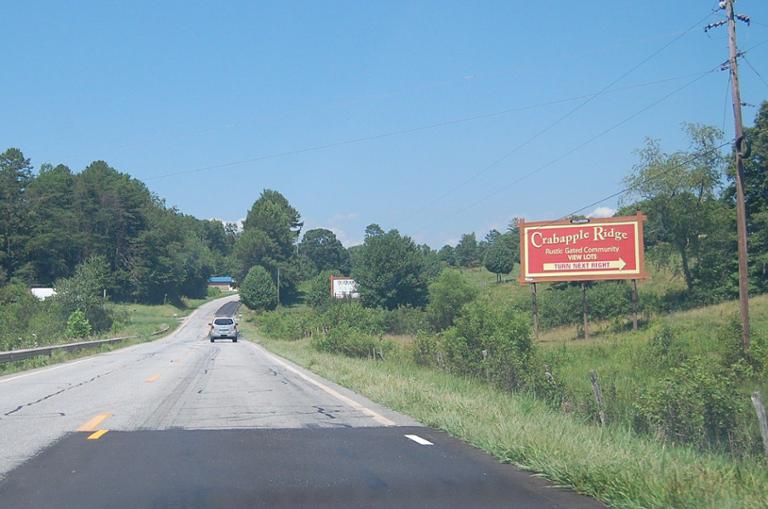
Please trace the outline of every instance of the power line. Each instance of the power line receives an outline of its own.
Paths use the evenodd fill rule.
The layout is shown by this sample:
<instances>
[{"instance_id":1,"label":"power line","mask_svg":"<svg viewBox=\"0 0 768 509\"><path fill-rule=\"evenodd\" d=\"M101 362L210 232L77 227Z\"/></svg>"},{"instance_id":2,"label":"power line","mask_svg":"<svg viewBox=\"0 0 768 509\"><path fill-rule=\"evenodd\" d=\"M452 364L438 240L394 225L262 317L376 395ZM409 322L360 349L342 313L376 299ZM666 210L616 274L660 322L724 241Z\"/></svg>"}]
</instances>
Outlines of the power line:
<instances>
[{"instance_id":1,"label":"power line","mask_svg":"<svg viewBox=\"0 0 768 509\"><path fill-rule=\"evenodd\" d=\"M755 73L762 83L768 87L768 81L766 81L763 77L756 69L746 57L745 55L742 55L743 60L744 60L753 72Z\"/></svg>"},{"instance_id":2,"label":"power line","mask_svg":"<svg viewBox=\"0 0 768 509\"><path fill-rule=\"evenodd\" d=\"M748 49L742 51L741 54L746 53L750 51L767 43L768 43L768 39L766 39L749 47Z\"/></svg>"},{"instance_id":3,"label":"power line","mask_svg":"<svg viewBox=\"0 0 768 509\"><path fill-rule=\"evenodd\" d=\"M518 151L531 143L573 115L595 99L605 93L617 83L651 60L696 28L718 10L714 9L675 37L595 93L590 95L581 103L564 114L500 157L473 173L469 177L432 200L416 213L426 210L436 203L444 199L455 191L463 188L480 175L502 163Z\"/></svg>"},{"instance_id":4,"label":"power line","mask_svg":"<svg viewBox=\"0 0 768 509\"><path fill-rule=\"evenodd\" d=\"M629 192L636 188L636 184L624 188L618 191L603 197L598 200L586 205L567 214L556 220L549 221L546 223L552 223L572 217L590 208ZM707 156L720 150L724 147L733 143L735 140L731 139L717 146L692 156L671 166L670 169L675 169L683 167L695 161L700 158ZM637 184L641 185L649 183L658 178L666 175L664 174L651 174Z\"/></svg>"},{"instance_id":5,"label":"power line","mask_svg":"<svg viewBox=\"0 0 768 509\"><path fill-rule=\"evenodd\" d=\"M562 160L612 131L623 125L647 111L700 80L705 76L719 70L718 66L672 91L615 124L588 139L554 159L542 165L530 172L521 176L509 183L499 188L457 212L457 216L497 195L507 190L512 186L529 177L538 173Z\"/></svg>"},{"instance_id":6,"label":"power line","mask_svg":"<svg viewBox=\"0 0 768 509\"><path fill-rule=\"evenodd\" d=\"M590 97L595 94L584 94L582 95L553 100L521 106L507 108L492 112L479 114L408 128L380 133L368 136L353 138L345 140L257 156L250 158L196 168L186 169L146 178L144 180L149 181L231 167L273 159L333 148L407 134L501 116L511 113L530 110L574 101ZM651 81L614 89L605 93L615 93L664 83L701 75L707 72L672 77Z\"/></svg>"},{"instance_id":7,"label":"power line","mask_svg":"<svg viewBox=\"0 0 768 509\"><path fill-rule=\"evenodd\" d=\"M460 215L467 211L510 188L510 187L558 162L611 131L617 128L643 113L658 104L691 85L706 75L714 72L718 70L723 70L723 66L719 66L703 73L698 77L675 90L618 123L603 131L563 154L528 173L519 177L511 182L487 195L482 198L459 210L455 215ZM738 54L746 60L745 54L750 51L768 42L768 40L759 42ZM711 12L704 19L712 14Z\"/></svg>"}]
</instances>

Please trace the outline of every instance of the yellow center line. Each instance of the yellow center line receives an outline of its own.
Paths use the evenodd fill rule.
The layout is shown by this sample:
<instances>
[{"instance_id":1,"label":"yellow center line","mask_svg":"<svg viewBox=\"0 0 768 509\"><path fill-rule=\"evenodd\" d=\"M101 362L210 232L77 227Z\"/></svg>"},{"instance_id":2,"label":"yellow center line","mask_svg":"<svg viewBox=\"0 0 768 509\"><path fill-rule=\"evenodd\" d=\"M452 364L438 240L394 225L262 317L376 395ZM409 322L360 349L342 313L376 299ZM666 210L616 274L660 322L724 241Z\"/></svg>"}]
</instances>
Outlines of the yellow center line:
<instances>
[{"instance_id":1,"label":"yellow center line","mask_svg":"<svg viewBox=\"0 0 768 509\"><path fill-rule=\"evenodd\" d=\"M82 425L76 430L82 432L94 431L101 422L113 415L109 413L102 413L98 414Z\"/></svg>"},{"instance_id":2,"label":"yellow center line","mask_svg":"<svg viewBox=\"0 0 768 509\"><path fill-rule=\"evenodd\" d=\"M100 438L110 430L104 429L100 429L87 437L87 440L97 440Z\"/></svg>"},{"instance_id":3,"label":"yellow center line","mask_svg":"<svg viewBox=\"0 0 768 509\"><path fill-rule=\"evenodd\" d=\"M160 378L160 374L154 374L145 380L146 383L152 383L156 381Z\"/></svg>"}]
</instances>

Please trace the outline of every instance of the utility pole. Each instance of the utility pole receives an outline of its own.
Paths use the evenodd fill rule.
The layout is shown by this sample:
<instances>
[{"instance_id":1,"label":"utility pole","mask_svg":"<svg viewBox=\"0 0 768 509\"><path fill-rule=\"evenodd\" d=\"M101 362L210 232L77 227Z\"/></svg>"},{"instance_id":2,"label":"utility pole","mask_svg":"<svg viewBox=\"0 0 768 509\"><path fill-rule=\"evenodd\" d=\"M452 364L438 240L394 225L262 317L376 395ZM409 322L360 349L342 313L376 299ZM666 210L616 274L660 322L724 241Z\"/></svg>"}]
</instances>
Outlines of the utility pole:
<instances>
[{"instance_id":1,"label":"utility pole","mask_svg":"<svg viewBox=\"0 0 768 509\"><path fill-rule=\"evenodd\" d=\"M722 0L719 4L720 8L726 10L726 19L708 25L704 28L705 32L711 29L727 24L728 28L729 58L727 64L730 73L732 89L732 103L735 126L735 142L734 146L736 169L735 176L738 250L740 316L742 324L742 344L744 351L748 351L750 340L749 307L749 290L747 248L747 234L745 204L743 160L745 156L747 144L743 132L740 90L739 83L737 58L742 55L738 50L736 39L736 19L749 25L751 19L745 15L734 13L734 0Z\"/></svg>"},{"instance_id":2,"label":"utility pole","mask_svg":"<svg viewBox=\"0 0 768 509\"><path fill-rule=\"evenodd\" d=\"M729 55L729 64L732 87L732 99L734 116L736 140L735 147L736 172L735 176L738 250L740 315L742 323L742 341L744 352L749 349L750 336L749 313L749 291L747 253L747 239L745 205L743 165L743 151L744 143L737 59L739 55L736 42L736 18L733 5L735 0L726 0L725 3L728 25Z\"/></svg>"}]
</instances>

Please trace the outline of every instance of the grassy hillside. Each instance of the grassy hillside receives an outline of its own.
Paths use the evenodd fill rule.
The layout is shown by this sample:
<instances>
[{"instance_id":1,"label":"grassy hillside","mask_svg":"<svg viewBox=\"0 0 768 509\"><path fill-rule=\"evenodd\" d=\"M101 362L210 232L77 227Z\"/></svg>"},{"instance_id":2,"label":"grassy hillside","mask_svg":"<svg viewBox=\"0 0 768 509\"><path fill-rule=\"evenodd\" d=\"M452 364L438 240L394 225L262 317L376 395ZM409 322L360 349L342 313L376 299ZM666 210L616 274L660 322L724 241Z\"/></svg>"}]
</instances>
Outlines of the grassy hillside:
<instances>
[{"instance_id":1,"label":"grassy hillside","mask_svg":"<svg viewBox=\"0 0 768 509\"><path fill-rule=\"evenodd\" d=\"M353 358L316 351L309 339L290 341L266 339L258 336L253 313L247 310L243 327L245 339L258 340L271 350L393 409L410 415L425 424L448 432L495 456L502 462L508 462L538 473L560 485L572 486L579 492L596 497L613 507L630 508L717 508L762 507L768 505L768 471L759 459L734 457L658 441L635 433L625 426L613 425L601 428L592 420L574 412L562 413L531 394L506 392L480 380L455 375L445 371L417 365L412 359L407 348L393 350L381 361Z\"/></svg>"},{"instance_id":2,"label":"grassy hillside","mask_svg":"<svg viewBox=\"0 0 768 509\"><path fill-rule=\"evenodd\" d=\"M564 289L563 284L539 283L537 287L542 340L549 341L569 337L574 338L581 333L580 326L582 319L581 294L578 283ZM695 304L684 299L685 284L682 276L670 268L662 267L649 263L647 268L651 278L638 282L638 292L640 320L647 321L654 315L678 309L684 309ZM590 333L599 334L629 326L631 318L630 282L601 282L588 289L587 296L590 309ZM531 313L531 286L517 283L518 265L511 274L505 276L501 284L496 283L495 276L482 267L458 269L466 280L476 288L481 295L487 295L495 301L505 303L523 312ZM602 316L611 317L609 321L601 320Z\"/></svg>"},{"instance_id":3,"label":"grassy hillside","mask_svg":"<svg viewBox=\"0 0 768 509\"><path fill-rule=\"evenodd\" d=\"M587 290L594 314L603 313L608 319L591 319L589 339L580 339L581 299L578 286L540 285L540 310L554 315L530 350L515 350L526 343L526 325L530 320L530 288L518 285L512 275L500 284L483 268L461 270L480 296L462 310L471 318L438 334L416 332L425 323L423 311L409 309L389 311L362 308L355 303L337 303L322 311L304 307L259 315L248 313L244 326L247 337L257 338L257 328L272 339L260 339L271 349L373 399L451 433L499 457L591 494L617 507L768 507L765 461L750 395L756 388L768 396L768 294L751 299L753 342L749 355L742 352L736 302L667 313L691 304L680 296L685 288L680 276L665 269L652 268L652 279L638 285L644 307L640 331L631 331L626 283L604 282ZM597 406L590 375L594 371L603 394L602 409ZM393 332L394 324L412 333ZM606 424L600 426L601 409Z\"/></svg>"}]
</instances>

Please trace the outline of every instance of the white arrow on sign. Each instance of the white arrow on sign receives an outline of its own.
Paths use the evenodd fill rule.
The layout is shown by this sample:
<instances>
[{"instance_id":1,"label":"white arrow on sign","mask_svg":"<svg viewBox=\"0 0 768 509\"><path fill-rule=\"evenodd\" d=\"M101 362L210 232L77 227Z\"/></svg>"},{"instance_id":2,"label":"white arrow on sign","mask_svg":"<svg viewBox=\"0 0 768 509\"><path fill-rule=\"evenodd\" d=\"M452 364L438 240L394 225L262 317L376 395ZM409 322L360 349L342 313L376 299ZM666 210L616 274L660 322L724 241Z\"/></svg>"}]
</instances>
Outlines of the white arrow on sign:
<instances>
[{"instance_id":1,"label":"white arrow on sign","mask_svg":"<svg viewBox=\"0 0 768 509\"><path fill-rule=\"evenodd\" d=\"M608 270L613 269L623 270L627 263L621 258L617 260L605 261L586 261L572 262L550 263L543 263L543 271L581 270L584 269L604 269Z\"/></svg>"}]
</instances>

